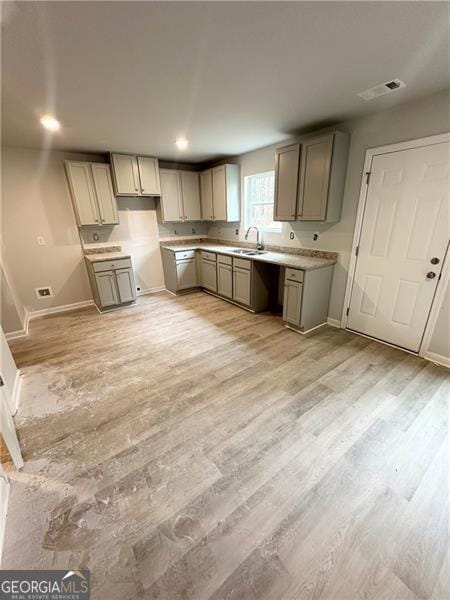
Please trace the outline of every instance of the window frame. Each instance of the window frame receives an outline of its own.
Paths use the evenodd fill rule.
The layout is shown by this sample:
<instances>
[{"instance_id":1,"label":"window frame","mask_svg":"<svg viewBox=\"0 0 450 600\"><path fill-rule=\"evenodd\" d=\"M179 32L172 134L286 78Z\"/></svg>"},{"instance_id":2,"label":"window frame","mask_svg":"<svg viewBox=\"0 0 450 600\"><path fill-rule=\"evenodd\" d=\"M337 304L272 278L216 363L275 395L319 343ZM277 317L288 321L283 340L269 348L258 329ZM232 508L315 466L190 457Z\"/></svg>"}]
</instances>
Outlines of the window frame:
<instances>
[{"instance_id":1,"label":"window frame","mask_svg":"<svg viewBox=\"0 0 450 600\"><path fill-rule=\"evenodd\" d=\"M251 226L255 226L256 224L249 222L250 209L249 211L250 205L248 201L249 193L249 182L252 177L260 176L269 174L275 176L275 170L273 169L252 173L244 176L244 200L243 205L244 213L243 217L244 227L246 229ZM283 222L274 222L279 223L279 227L269 226L264 226L256 225L260 231L270 233L282 234L282 228ZM275 207L275 188L273 191L273 200L272 204L274 210ZM274 182L274 189L275 187L275 180Z\"/></svg>"}]
</instances>

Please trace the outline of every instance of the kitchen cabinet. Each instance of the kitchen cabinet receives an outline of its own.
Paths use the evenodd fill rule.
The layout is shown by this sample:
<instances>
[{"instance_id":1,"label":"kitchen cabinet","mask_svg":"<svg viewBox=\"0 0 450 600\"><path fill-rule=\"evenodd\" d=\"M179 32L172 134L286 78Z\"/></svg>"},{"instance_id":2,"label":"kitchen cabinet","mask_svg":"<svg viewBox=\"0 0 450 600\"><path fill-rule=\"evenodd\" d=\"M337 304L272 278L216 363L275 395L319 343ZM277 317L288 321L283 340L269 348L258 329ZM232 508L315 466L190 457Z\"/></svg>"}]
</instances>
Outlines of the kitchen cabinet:
<instances>
[{"instance_id":1,"label":"kitchen cabinet","mask_svg":"<svg viewBox=\"0 0 450 600\"><path fill-rule=\"evenodd\" d=\"M200 286L212 292L217 293L217 267L215 255L211 253L200 252L200 258L199 262L200 268Z\"/></svg>"},{"instance_id":2,"label":"kitchen cabinet","mask_svg":"<svg viewBox=\"0 0 450 600\"><path fill-rule=\"evenodd\" d=\"M303 284L293 281L286 280L284 287L283 306L283 320L293 325L300 326L300 316Z\"/></svg>"},{"instance_id":3,"label":"kitchen cabinet","mask_svg":"<svg viewBox=\"0 0 450 600\"><path fill-rule=\"evenodd\" d=\"M199 175L197 172L181 171L181 186L183 206L184 210L183 212L185 221L201 221L200 189L199 180Z\"/></svg>"},{"instance_id":4,"label":"kitchen cabinet","mask_svg":"<svg viewBox=\"0 0 450 600\"><path fill-rule=\"evenodd\" d=\"M195 250L175 251L163 248L161 250L165 282L166 288L174 293L187 291L191 289L195 289L199 286L198 279L196 254Z\"/></svg>"},{"instance_id":5,"label":"kitchen cabinet","mask_svg":"<svg viewBox=\"0 0 450 600\"><path fill-rule=\"evenodd\" d=\"M335 222L340 220L349 147L350 136L343 132L335 131L315 136L309 136L300 143L277 149L275 159L276 175L274 211L274 219L278 221L302 221Z\"/></svg>"},{"instance_id":6,"label":"kitchen cabinet","mask_svg":"<svg viewBox=\"0 0 450 600\"><path fill-rule=\"evenodd\" d=\"M251 306L251 270L244 269L233 265L233 299L234 301L249 307Z\"/></svg>"},{"instance_id":7,"label":"kitchen cabinet","mask_svg":"<svg viewBox=\"0 0 450 600\"><path fill-rule=\"evenodd\" d=\"M206 221L217 221L236 222L240 220L240 169L239 165L229 164L225 164L201 173L201 190L202 218Z\"/></svg>"},{"instance_id":8,"label":"kitchen cabinet","mask_svg":"<svg viewBox=\"0 0 450 600\"><path fill-rule=\"evenodd\" d=\"M70 191L77 221L79 226L92 225L115 225L119 223L117 205L113 190L110 168L108 164L76 161L65 161L65 168Z\"/></svg>"},{"instance_id":9,"label":"kitchen cabinet","mask_svg":"<svg viewBox=\"0 0 450 600\"><path fill-rule=\"evenodd\" d=\"M176 261L177 289L180 290L188 289L196 287L198 284L196 258L187 259Z\"/></svg>"},{"instance_id":10,"label":"kitchen cabinet","mask_svg":"<svg viewBox=\"0 0 450 600\"><path fill-rule=\"evenodd\" d=\"M201 221L200 193L199 186L199 175L195 172L181 171L169 169L160 169L161 193L161 213L163 222L174 222L197 221Z\"/></svg>"},{"instance_id":11,"label":"kitchen cabinet","mask_svg":"<svg viewBox=\"0 0 450 600\"><path fill-rule=\"evenodd\" d=\"M161 192L160 183L158 159L153 157L135 156L135 155L111 153L111 163L113 175L114 188L117 196L159 196Z\"/></svg>"},{"instance_id":12,"label":"kitchen cabinet","mask_svg":"<svg viewBox=\"0 0 450 600\"><path fill-rule=\"evenodd\" d=\"M210 170L200 173L201 204L202 220L205 221L214 221L213 195L212 190L212 170Z\"/></svg>"},{"instance_id":13,"label":"kitchen cabinet","mask_svg":"<svg viewBox=\"0 0 450 600\"><path fill-rule=\"evenodd\" d=\"M230 259L230 264L225 264L218 261L217 268L217 290L218 294L224 297L231 299L233 298L233 280L231 260Z\"/></svg>"},{"instance_id":14,"label":"kitchen cabinet","mask_svg":"<svg viewBox=\"0 0 450 600\"><path fill-rule=\"evenodd\" d=\"M99 303L102 308L120 304L119 303L119 298L114 271L103 271L105 272L96 273L95 276L96 284L98 292Z\"/></svg>"},{"instance_id":15,"label":"kitchen cabinet","mask_svg":"<svg viewBox=\"0 0 450 600\"><path fill-rule=\"evenodd\" d=\"M309 331L326 323L327 319L333 271L333 265L318 269L305 271L300 269L286 268L284 276L283 319L289 327L303 333Z\"/></svg>"},{"instance_id":16,"label":"kitchen cabinet","mask_svg":"<svg viewBox=\"0 0 450 600\"><path fill-rule=\"evenodd\" d=\"M95 303L101 311L113 307L118 307L122 305L128 305L136 300L136 290L133 271L130 258L121 258L112 260L92 261L86 258L87 268Z\"/></svg>"},{"instance_id":17,"label":"kitchen cabinet","mask_svg":"<svg viewBox=\"0 0 450 600\"><path fill-rule=\"evenodd\" d=\"M298 187L300 144L294 144L276 150L275 159L275 190L274 221L291 221L296 219L296 211Z\"/></svg>"}]
</instances>

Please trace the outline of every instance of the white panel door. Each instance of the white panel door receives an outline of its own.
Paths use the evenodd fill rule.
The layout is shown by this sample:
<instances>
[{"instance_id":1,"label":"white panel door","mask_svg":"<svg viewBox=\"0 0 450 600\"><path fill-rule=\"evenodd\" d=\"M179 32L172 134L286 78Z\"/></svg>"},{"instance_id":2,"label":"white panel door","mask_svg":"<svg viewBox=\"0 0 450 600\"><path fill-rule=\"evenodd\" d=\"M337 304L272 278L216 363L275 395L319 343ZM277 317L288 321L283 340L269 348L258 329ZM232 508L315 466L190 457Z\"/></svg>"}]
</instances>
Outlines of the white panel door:
<instances>
[{"instance_id":1,"label":"white panel door","mask_svg":"<svg viewBox=\"0 0 450 600\"><path fill-rule=\"evenodd\" d=\"M164 222L178 222L184 220L182 198L180 171L167 169L167 170L160 170L161 192L161 202L163 218Z\"/></svg>"},{"instance_id":2,"label":"white panel door","mask_svg":"<svg viewBox=\"0 0 450 600\"><path fill-rule=\"evenodd\" d=\"M440 143L424 147L377 155L373 158L352 292L347 327L352 330L377 338L415 352L419 350L448 242L448 203L449 199L450 143Z\"/></svg>"},{"instance_id":3,"label":"white panel door","mask_svg":"<svg viewBox=\"0 0 450 600\"><path fill-rule=\"evenodd\" d=\"M70 188L77 219L79 225L94 225L99 223L100 219L97 202L92 179L90 166L89 162L71 161L65 163Z\"/></svg>"},{"instance_id":4,"label":"white panel door","mask_svg":"<svg viewBox=\"0 0 450 600\"><path fill-rule=\"evenodd\" d=\"M197 172L182 171L181 174L182 200L183 198L184 218L187 221L201 221L200 191L199 188L199 176Z\"/></svg>"},{"instance_id":5,"label":"white panel door","mask_svg":"<svg viewBox=\"0 0 450 600\"><path fill-rule=\"evenodd\" d=\"M119 222L116 199L113 190L109 164L92 163L91 166L94 185L100 213L100 219L102 224L118 224Z\"/></svg>"},{"instance_id":6,"label":"white panel door","mask_svg":"<svg viewBox=\"0 0 450 600\"><path fill-rule=\"evenodd\" d=\"M116 192L120 195L129 195L134 196L140 194L140 185L137 160L136 156L124 154L112 154L112 166L114 171L116 186Z\"/></svg>"},{"instance_id":7,"label":"white panel door","mask_svg":"<svg viewBox=\"0 0 450 600\"><path fill-rule=\"evenodd\" d=\"M137 156L140 182L141 192L142 195L153 196L159 196L161 192L160 184L159 165L157 158Z\"/></svg>"}]
</instances>

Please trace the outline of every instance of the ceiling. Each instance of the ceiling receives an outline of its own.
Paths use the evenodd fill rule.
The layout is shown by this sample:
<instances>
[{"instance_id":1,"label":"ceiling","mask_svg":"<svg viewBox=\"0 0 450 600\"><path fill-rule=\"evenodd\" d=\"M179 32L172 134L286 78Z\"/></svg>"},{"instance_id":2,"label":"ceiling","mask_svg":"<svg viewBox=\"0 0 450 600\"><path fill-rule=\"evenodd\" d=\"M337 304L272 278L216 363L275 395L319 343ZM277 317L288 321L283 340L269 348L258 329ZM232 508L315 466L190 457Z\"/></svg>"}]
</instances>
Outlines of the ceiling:
<instances>
[{"instance_id":1,"label":"ceiling","mask_svg":"<svg viewBox=\"0 0 450 600\"><path fill-rule=\"evenodd\" d=\"M38 147L47 142L38 117L51 112L62 122L62 130L50 138L53 148L83 151L118 151L143 153L170 160L199 161L238 154L285 139L294 131L375 111L450 87L448 2L92 2L2 2L2 142L7 145ZM405 80L408 87L366 103L356 93L395 77ZM180 154L173 141L183 134L191 141L189 150Z\"/></svg>"}]
</instances>

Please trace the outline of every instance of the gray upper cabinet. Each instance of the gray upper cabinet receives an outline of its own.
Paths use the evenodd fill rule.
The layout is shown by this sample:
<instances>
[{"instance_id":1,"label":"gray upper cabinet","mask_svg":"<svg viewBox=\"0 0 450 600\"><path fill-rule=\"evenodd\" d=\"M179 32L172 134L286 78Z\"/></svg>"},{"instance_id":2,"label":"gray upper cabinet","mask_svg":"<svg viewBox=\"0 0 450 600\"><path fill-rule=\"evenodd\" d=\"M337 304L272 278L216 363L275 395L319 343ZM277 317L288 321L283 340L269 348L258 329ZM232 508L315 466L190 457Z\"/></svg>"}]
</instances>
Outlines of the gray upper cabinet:
<instances>
[{"instance_id":1,"label":"gray upper cabinet","mask_svg":"<svg viewBox=\"0 0 450 600\"><path fill-rule=\"evenodd\" d=\"M276 153L276 181L274 218L278 221L317 221L334 222L339 221L341 214L350 136L342 132L336 131L317 136L310 136L301 143L278 149Z\"/></svg>"},{"instance_id":2,"label":"gray upper cabinet","mask_svg":"<svg viewBox=\"0 0 450 600\"><path fill-rule=\"evenodd\" d=\"M168 169L161 169L160 173L161 189L161 204L162 220L165 222L182 222L184 219L183 213L182 198L181 181L179 171Z\"/></svg>"},{"instance_id":3,"label":"gray upper cabinet","mask_svg":"<svg viewBox=\"0 0 450 600\"><path fill-rule=\"evenodd\" d=\"M213 197L212 188L212 170L208 170L201 173L200 174L201 206L202 220L207 221L214 221Z\"/></svg>"},{"instance_id":4,"label":"gray upper cabinet","mask_svg":"<svg viewBox=\"0 0 450 600\"><path fill-rule=\"evenodd\" d=\"M201 173L201 188L202 218L206 221L215 221L238 222L240 219L240 169L239 165L229 164L225 164Z\"/></svg>"},{"instance_id":5,"label":"gray upper cabinet","mask_svg":"<svg viewBox=\"0 0 450 600\"><path fill-rule=\"evenodd\" d=\"M146 157L124 154L111 153L111 162L114 179L113 178L116 195L121 196L159 196L161 192L160 184L158 158Z\"/></svg>"},{"instance_id":6,"label":"gray upper cabinet","mask_svg":"<svg viewBox=\"0 0 450 600\"><path fill-rule=\"evenodd\" d=\"M78 225L82 226L89 225L114 225L119 223L117 207L112 185L110 169L108 164L73 161L65 161L65 168Z\"/></svg>"},{"instance_id":7,"label":"gray upper cabinet","mask_svg":"<svg viewBox=\"0 0 450 600\"><path fill-rule=\"evenodd\" d=\"M200 189L199 182L199 176L198 172L182 171L180 172L181 178L181 185L184 220L187 221L201 221Z\"/></svg>"},{"instance_id":8,"label":"gray upper cabinet","mask_svg":"<svg viewBox=\"0 0 450 600\"><path fill-rule=\"evenodd\" d=\"M158 158L138 156L137 159L140 183L140 191L142 196L159 196L161 192L160 183Z\"/></svg>"},{"instance_id":9,"label":"gray upper cabinet","mask_svg":"<svg viewBox=\"0 0 450 600\"><path fill-rule=\"evenodd\" d=\"M277 149L275 157L275 194L274 221L295 221L298 189L298 179L300 148L300 144L294 144L289 146Z\"/></svg>"},{"instance_id":10,"label":"gray upper cabinet","mask_svg":"<svg viewBox=\"0 0 450 600\"><path fill-rule=\"evenodd\" d=\"M171 169L160 169L161 189L161 205L162 221L167 222L201 221L201 215L199 181L199 174L195 172L173 170Z\"/></svg>"}]
</instances>

